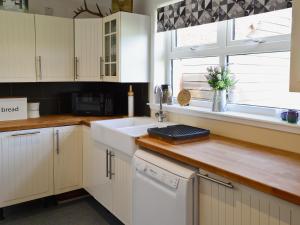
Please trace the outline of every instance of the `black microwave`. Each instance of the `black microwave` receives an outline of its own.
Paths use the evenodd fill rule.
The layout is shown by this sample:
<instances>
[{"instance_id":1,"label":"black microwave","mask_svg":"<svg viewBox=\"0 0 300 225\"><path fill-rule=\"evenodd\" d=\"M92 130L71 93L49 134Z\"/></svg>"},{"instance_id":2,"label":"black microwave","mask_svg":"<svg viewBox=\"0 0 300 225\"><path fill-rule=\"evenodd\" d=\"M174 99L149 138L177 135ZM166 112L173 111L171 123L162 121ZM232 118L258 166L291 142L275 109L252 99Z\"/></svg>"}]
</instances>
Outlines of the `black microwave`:
<instances>
[{"instance_id":1,"label":"black microwave","mask_svg":"<svg viewBox=\"0 0 300 225\"><path fill-rule=\"evenodd\" d=\"M114 115L114 96L108 93L73 93L72 96L72 112L74 115L87 116L110 116Z\"/></svg>"}]
</instances>

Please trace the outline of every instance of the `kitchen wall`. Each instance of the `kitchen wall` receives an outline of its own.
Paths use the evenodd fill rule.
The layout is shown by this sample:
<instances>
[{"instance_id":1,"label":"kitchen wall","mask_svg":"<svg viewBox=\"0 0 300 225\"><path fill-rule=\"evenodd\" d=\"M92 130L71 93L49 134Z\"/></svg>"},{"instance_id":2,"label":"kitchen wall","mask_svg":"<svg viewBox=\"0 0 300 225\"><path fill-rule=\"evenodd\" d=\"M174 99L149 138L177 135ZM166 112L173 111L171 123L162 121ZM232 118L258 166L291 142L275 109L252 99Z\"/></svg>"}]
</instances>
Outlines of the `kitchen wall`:
<instances>
[{"instance_id":1,"label":"kitchen wall","mask_svg":"<svg viewBox=\"0 0 300 225\"><path fill-rule=\"evenodd\" d=\"M31 13L42 14L47 14L46 10L47 11L52 10L54 16L65 17L72 18L74 15L73 11L82 5L83 5L83 0L29 0L29 12ZM109 10L111 7L111 0L86 0L89 9L93 11L97 11L96 4L97 2L100 7L102 12L102 13L106 14L110 12ZM134 12L141 12L143 8L144 2L143 0L134 0ZM79 17L93 17L92 15L85 13L84 13Z\"/></svg>"},{"instance_id":2,"label":"kitchen wall","mask_svg":"<svg viewBox=\"0 0 300 225\"><path fill-rule=\"evenodd\" d=\"M90 91L106 91L113 92L118 96L116 104L116 114L127 114L127 100L128 84L98 83L72 83L38 83L0 84L0 97L24 96L28 97L28 100L32 102L35 101L41 102L41 115L53 114L70 113L71 111L71 92ZM73 18L74 10L83 5L83 0L29 0L29 13L46 14L51 10L54 16ZM136 115L140 116L149 115L149 110L146 104L149 102L148 95L148 84L134 84L133 86L135 93L135 109ZM111 0L86 0L89 9L97 12L96 3L98 3L103 13L108 14L111 7ZM138 12L144 7L139 4L145 2L138 0L134 0L134 11ZM89 14L83 13L80 17L93 17Z\"/></svg>"},{"instance_id":3,"label":"kitchen wall","mask_svg":"<svg viewBox=\"0 0 300 225\"><path fill-rule=\"evenodd\" d=\"M235 123L203 118L171 113L169 113L169 120L172 121L210 129L212 133L232 138L281 149L298 153L300 153L300 135L281 131L278 131L256 127L254 123L252 126ZM151 73L151 83L149 92L151 101L152 101L153 97L152 91L155 84L161 84L167 82L166 74L168 74L169 70L164 63L167 59L167 55L166 48L163 48L164 44L168 43L168 38L169 32L163 33L156 33L156 9L161 5L172 1L166 0L141 0L140 4L141 12L151 16L152 26L152 38Z\"/></svg>"},{"instance_id":4,"label":"kitchen wall","mask_svg":"<svg viewBox=\"0 0 300 225\"><path fill-rule=\"evenodd\" d=\"M28 102L39 102L41 103L40 107L41 115L58 114L62 114L71 113L71 94L74 92L99 92L112 93L116 98L115 106L114 106L116 114L127 115L127 95L129 84L105 83L74 83L18 83L0 84L0 97L28 97ZM148 84L133 84L133 89L135 93L135 114L138 116L142 116L149 115L149 110L147 105L148 99Z\"/></svg>"},{"instance_id":5,"label":"kitchen wall","mask_svg":"<svg viewBox=\"0 0 300 225\"><path fill-rule=\"evenodd\" d=\"M255 123L251 126L244 125L215 120L170 113L169 117L171 121L175 121L180 123L184 123L210 129L213 133L233 138L268 146L287 150L300 153L300 135L290 133L255 127ZM151 26L152 32L151 47L151 83L149 88L145 84L145 89L149 90L151 101L153 97L152 91L155 84L161 84L167 82L166 74L170 71L167 65L167 52L165 48L167 46L169 33L156 33L156 10L160 5L170 2L169 0L134 0L134 12L150 15L152 23ZM34 86L34 94L28 99L33 99L36 97L42 102L43 114L51 112L66 112L70 110L70 103L68 98L60 97L66 88L72 89L69 92L80 89L89 89L93 86L96 90L99 84L94 84L91 86L86 86L86 84L75 84L51 84L10 84L8 85L4 84L0 85L0 96L6 96L26 95L26 88L31 90L32 85ZM44 7L53 7L54 11L54 15L59 16L72 17L74 8L80 6L81 0L29 0L29 3L31 12L44 14ZM143 100L137 100L136 110L143 112L147 112L145 105L147 99L144 88L141 88ZM119 104L124 104L126 98L127 87L123 87L122 95L123 101ZM55 92L52 96L47 97L48 93L46 90L48 88ZM60 103L56 104L55 98L58 98ZM126 112L125 107L128 107L123 105L121 108ZM90 5L94 0L87 0ZM108 5L110 1L102 1ZM136 99L140 95L136 93ZM48 111L47 107L51 107Z\"/></svg>"}]
</instances>

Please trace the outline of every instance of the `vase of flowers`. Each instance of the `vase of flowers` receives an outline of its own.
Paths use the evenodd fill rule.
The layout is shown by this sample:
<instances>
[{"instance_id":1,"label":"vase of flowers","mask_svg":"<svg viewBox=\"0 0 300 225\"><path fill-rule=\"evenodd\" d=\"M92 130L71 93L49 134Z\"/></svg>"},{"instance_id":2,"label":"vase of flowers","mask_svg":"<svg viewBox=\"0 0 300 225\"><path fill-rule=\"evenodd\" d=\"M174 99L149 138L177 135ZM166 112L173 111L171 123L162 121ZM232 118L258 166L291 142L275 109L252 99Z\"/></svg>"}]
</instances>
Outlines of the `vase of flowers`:
<instances>
[{"instance_id":1,"label":"vase of flowers","mask_svg":"<svg viewBox=\"0 0 300 225\"><path fill-rule=\"evenodd\" d=\"M224 67L210 67L207 69L208 73L206 76L208 83L213 90L214 91L212 112L222 112L226 111L227 107L227 97L228 91L232 88L233 88L236 83L236 81L234 77L233 77L228 69Z\"/></svg>"}]
</instances>

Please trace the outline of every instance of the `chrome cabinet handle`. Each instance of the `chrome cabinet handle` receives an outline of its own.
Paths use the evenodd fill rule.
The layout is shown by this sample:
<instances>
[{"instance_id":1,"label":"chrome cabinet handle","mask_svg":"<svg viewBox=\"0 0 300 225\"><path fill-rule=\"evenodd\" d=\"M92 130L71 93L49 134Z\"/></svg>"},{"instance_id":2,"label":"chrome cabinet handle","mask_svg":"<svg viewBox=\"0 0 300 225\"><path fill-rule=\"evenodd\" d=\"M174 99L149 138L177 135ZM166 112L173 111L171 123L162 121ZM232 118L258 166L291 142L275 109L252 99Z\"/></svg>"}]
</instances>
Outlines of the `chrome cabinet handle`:
<instances>
[{"instance_id":1,"label":"chrome cabinet handle","mask_svg":"<svg viewBox=\"0 0 300 225\"><path fill-rule=\"evenodd\" d=\"M232 189L235 187L230 183L228 183L221 181L220 181L216 179L209 177L209 175L203 175L199 173L198 172L197 176L206 180L209 180L210 181L226 187Z\"/></svg>"},{"instance_id":2,"label":"chrome cabinet handle","mask_svg":"<svg viewBox=\"0 0 300 225\"><path fill-rule=\"evenodd\" d=\"M112 158L115 156L113 152L111 150L109 153L109 179L112 180L112 176L116 174L112 172Z\"/></svg>"},{"instance_id":3,"label":"chrome cabinet handle","mask_svg":"<svg viewBox=\"0 0 300 225\"><path fill-rule=\"evenodd\" d=\"M108 162L109 164L108 159L109 155L109 151L107 148L106 153L106 176L108 179L109 175L109 167Z\"/></svg>"},{"instance_id":4,"label":"chrome cabinet handle","mask_svg":"<svg viewBox=\"0 0 300 225\"><path fill-rule=\"evenodd\" d=\"M79 60L78 57L75 57L74 62L74 66L75 80L78 80L79 76L78 71L78 64Z\"/></svg>"},{"instance_id":5,"label":"chrome cabinet handle","mask_svg":"<svg viewBox=\"0 0 300 225\"><path fill-rule=\"evenodd\" d=\"M59 143L59 130L56 130L56 150L58 156L60 154Z\"/></svg>"},{"instance_id":6,"label":"chrome cabinet handle","mask_svg":"<svg viewBox=\"0 0 300 225\"><path fill-rule=\"evenodd\" d=\"M42 80L42 57L40 56L38 56L38 60L39 72L39 79Z\"/></svg>"},{"instance_id":7,"label":"chrome cabinet handle","mask_svg":"<svg viewBox=\"0 0 300 225\"><path fill-rule=\"evenodd\" d=\"M103 57L100 57L100 80L103 80L104 76L103 71L103 65L104 61Z\"/></svg>"},{"instance_id":8,"label":"chrome cabinet handle","mask_svg":"<svg viewBox=\"0 0 300 225\"><path fill-rule=\"evenodd\" d=\"M36 132L31 132L25 133L21 133L10 135L13 137L23 136L34 135L42 133L38 131Z\"/></svg>"}]
</instances>

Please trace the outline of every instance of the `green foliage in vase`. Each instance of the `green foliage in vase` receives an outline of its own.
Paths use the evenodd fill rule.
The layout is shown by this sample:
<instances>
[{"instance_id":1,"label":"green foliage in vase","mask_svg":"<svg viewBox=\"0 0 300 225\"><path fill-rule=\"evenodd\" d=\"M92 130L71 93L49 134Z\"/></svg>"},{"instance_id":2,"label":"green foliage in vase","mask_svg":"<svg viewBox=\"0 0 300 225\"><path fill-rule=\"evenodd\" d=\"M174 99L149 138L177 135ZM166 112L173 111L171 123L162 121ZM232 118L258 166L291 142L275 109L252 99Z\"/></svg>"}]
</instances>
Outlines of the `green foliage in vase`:
<instances>
[{"instance_id":1,"label":"green foliage in vase","mask_svg":"<svg viewBox=\"0 0 300 225\"><path fill-rule=\"evenodd\" d=\"M234 86L237 82L234 77L235 76L232 76L228 68L222 67L209 67L208 69L207 67L208 74L205 76L208 82L208 83L213 90L228 90L234 87Z\"/></svg>"}]
</instances>

